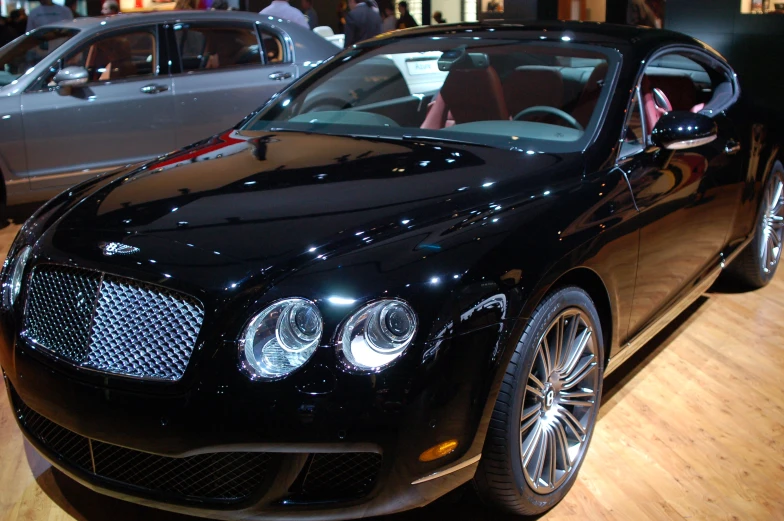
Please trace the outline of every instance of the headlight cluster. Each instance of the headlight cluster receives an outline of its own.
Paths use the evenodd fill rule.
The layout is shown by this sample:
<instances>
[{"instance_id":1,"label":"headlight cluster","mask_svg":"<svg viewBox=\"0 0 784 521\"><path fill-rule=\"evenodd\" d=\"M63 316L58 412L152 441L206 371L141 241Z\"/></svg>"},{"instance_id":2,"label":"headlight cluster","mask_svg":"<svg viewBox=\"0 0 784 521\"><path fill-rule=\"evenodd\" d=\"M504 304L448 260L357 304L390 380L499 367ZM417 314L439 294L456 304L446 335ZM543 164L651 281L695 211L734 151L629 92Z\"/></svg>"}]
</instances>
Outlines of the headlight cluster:
<instances>
[{"instance_id":1,"label":"headlight cluster","mask_svg":"<svg viewBox=\"0 0 784 521\"><path fill-rule=\"evenodd\" d=\"M315 304L305 299L293 298L279 301L273 304L254 317L246 328L240 342L240 358L242 371L253 379L275 379L285 376L305 363L316 349L323 333L323 324L321 316Z\"/></svg>"},{"instance_id":2,"label":"headlight cluster","mask_svg":"<svg viewBox=\"0 0 784 521\"><path fill-rule=\"evenodd\" d=\"M253 317L243 332L239 344L240 368L250 378L256 380L274 380L284 377L303 365L312 355L319 345L323 334L323 321L317 306L308 300L300 298L290 298L275 302ZM386 367L399 357L411 343L417 330L417 318L412 308L405 302L398 300L381 300L366 305L350 316L339 329L337 337L337 349L340 359L348 369L355 372L376 372Z\"/></svg>"},{"instance_id":3,"label":"headlight cluster","mask_svg":"<svg viewBox=\"0 0 784 521\"><path fill-rule=\"evenodd\" d=\"M377 371L387 366L401 355L413 339L417 326L416 316L410 306L404 302L395 300L384 300L366 306L350 317L344 326L338 339L337 350L349 368L359 371Z\"/></svg>"},{"instance_id":4,"label":"headlight cluster","mask_svg":"<svg viewBox=\"0 0 784 521\"><path fill-rule=\"evenodd\" d=\"M2 293L3 303L6 309L11 309L15 303L21 290L23 279L24 270L32 252L32 247L28 245L24 247L14 255L9 255L5 263L3 271L4 277L3 282Z\"/></svg>"}]
</instances>

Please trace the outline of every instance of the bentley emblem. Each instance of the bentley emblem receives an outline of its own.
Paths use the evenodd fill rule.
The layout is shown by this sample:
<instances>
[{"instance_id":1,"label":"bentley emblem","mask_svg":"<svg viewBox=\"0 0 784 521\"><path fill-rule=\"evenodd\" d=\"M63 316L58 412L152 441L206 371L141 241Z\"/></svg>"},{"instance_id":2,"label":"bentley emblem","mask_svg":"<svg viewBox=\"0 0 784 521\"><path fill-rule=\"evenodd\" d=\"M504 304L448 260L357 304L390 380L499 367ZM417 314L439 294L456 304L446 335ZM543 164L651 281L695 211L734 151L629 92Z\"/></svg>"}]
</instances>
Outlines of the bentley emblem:
<instances>
[{"instance_id":1,"label":"bentley emblem","mask_svg":"<svg viewBox=\"0 0 784 521\"><path fill-rule=\"evenodd\" d=\"M554 392L551 390L545 394L545 406L548 410L549 409L551 408L554 402Z\"/></svg>"},{"instance_id":2,"label":"bentley emblem","mask_svg":"<svg viewBox=\"0 0 784 521\"><path fill-rule=\"evenodd\" d=\"M131 255L140 252L140 249L137 247L115 242L110 242L106 243L101 243L100 246L105 256L124 255Z\"/></svg>"}]
</instances>

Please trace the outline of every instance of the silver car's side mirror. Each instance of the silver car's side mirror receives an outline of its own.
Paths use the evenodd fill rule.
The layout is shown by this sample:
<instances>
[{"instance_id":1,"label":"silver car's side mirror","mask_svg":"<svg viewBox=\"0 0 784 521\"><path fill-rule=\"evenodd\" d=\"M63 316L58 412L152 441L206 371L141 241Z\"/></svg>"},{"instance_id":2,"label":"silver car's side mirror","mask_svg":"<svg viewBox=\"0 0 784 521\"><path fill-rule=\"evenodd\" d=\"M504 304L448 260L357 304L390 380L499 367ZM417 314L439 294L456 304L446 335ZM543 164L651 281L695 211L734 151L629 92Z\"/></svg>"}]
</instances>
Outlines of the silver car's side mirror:
<instances>
[{"instance_id":1,"label":"silver car's side mirror","mask_svg":"<svg viewBox=\"0 0 784 521\"><path fill-rule=\"evenodd\" d=\"M62 69L55 74L53 81L56 85L56 86L62 90L63 94L69 94L72 88L82 86L88 83L89 79L89 73L86 68L79 66L70 66Z\"/></svg>"}]
</instances>

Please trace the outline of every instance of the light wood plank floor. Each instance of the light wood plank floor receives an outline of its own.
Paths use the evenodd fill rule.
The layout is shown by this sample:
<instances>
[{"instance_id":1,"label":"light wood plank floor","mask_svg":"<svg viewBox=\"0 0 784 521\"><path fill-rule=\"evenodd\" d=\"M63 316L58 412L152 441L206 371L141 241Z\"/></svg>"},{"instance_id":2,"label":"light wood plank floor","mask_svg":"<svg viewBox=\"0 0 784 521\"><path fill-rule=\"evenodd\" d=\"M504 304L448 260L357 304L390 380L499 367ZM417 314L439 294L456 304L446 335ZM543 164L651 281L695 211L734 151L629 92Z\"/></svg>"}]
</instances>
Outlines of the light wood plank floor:
<instances>
[{"instance_id":1,"label":"light wood plank floor","mask_svg":"<svg viewBox=\"0 0 784 521\"><path fill-rule=\"evenodd\" d=\"M551 520L753 520L784 519L784 352L781 329L784 318L784 275L780 275L770 286L754 293L743 293L730 286L720 287L686 311L669 329L661 334L606 382L605 396L592 446L575 487L560 505L541 519ZM53 469L24 442L10 411L5 392L0 393L0 521L112 520L187 521L196 519L129 504L93 493ZM423 509L388 517L384 521L460 519L483 520L513 519L484 509L470 492L454 494ZM5 253L19 225L12 225L0 230L0 250Z\"/></svg>"}]
</instances>

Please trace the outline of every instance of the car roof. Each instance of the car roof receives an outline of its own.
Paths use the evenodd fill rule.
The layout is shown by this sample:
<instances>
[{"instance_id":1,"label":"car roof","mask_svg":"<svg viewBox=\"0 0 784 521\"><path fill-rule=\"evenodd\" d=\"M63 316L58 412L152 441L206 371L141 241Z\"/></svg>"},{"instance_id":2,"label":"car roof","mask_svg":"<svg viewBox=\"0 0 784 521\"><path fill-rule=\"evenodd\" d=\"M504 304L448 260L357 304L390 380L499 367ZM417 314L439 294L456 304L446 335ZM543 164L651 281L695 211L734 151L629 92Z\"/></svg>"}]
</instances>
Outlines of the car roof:
<instances>
[{"instance_id":1,"label":"car roof","mask_svg":"<svg viewBox=\"0 0 784 521\"><path fill-rule=\"evenodd\" d=\"M119 28L147 23L175 22L184 20L189 21L230 21L269 22L282 27L287 31L294 26L294 31L305 29L290 21L253 12L237 11L207 11L189 10L181 11L167 10L141 13L134 13L92 17L80 17L72 20L46 24L47 27L73 28L84 31L101 30L112 28Z\"/></svg>"},{"instance_id":2,"label":"car roof","mask_svg":"<svg viewBox=\"0 0 784 521\"><path fill-rule=\"evenodd\" d=\"M707 47L703 43L682 33L639 26L595 22L563 21L488 20L481 22L442 24L394 31L377 37L377 41L391 40L400 38L427 37L475 32L513 32L515 37L531 38L535 36L556 40L568 35L571 41L586 43L597 43L621 45L625 47L647 48L675 44L689 44L701 47Z\"/></svg>"}]
</instances>

